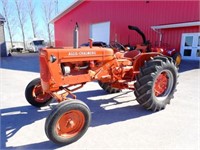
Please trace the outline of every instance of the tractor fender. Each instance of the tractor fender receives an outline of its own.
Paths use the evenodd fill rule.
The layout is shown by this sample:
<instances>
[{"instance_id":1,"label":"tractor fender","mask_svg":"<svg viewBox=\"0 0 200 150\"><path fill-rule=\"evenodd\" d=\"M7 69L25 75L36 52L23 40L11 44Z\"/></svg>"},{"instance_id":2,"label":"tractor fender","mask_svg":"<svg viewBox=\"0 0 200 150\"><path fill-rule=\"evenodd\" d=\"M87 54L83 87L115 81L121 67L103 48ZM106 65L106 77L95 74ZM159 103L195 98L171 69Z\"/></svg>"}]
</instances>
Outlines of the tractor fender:
<instances>
[{"instance_id":1,"label":"tractor fender","mask_svg":"<svg viewBox=\"0 0 200 150\"><path fill-rule=\"evenodd\" d=\"M143 66L144 66L145 62L150 60L154 58L152 57L159 56L164 56L160 53L156 52L150 52L148 53L142 53L137 57L135 59L133 63L133 69L135 73L139 73L140 68Z\"/></svg>"}]
</instances>

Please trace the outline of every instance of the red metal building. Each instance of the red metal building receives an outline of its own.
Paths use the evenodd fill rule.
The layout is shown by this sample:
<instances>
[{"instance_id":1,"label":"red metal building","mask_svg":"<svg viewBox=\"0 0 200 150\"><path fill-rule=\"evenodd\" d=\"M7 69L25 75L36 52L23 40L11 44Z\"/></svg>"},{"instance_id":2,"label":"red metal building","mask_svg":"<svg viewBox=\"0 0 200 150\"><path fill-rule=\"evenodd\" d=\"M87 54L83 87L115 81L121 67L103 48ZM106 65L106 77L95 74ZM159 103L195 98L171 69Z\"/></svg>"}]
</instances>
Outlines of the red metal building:
<instances>
[{"instance_id":1,"label":"red metal building","mask_svg":"<svg viewBox=\"0 0 200 150\"><path fill-rule=\"evenodd\" d=\"M147 39L151 41L152 45L160 43L162 45L167 45L172 48L175 48L181 52L183 59L187 59L200 60L200 17L199 13L200 7L200 1L137 1L110 1L78 1L58 15L57 17L52 20L55 28L55 42L56 46L73 46L73 32L76 21L79 25L79 44L87 42L89 38L93 38L96 41L103 41L107 43L111 41L117 41L123 44L129 44L133 45L141 42L142 40L140 36L135 32L128 29L128 25L138 26L145 34Z\"/></svg>"}]
</instances>

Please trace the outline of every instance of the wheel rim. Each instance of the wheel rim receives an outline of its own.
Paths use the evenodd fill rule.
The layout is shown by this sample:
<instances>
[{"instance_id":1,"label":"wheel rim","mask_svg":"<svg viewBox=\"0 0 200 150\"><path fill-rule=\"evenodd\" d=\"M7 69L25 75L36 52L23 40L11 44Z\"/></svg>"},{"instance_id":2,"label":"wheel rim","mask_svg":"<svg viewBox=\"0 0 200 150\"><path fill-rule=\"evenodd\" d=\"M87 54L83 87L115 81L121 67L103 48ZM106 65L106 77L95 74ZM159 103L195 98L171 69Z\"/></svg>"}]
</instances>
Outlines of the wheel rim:
<instances>
[{"instance_id":1,"label":"wheel rim","mask_svg":"<svg viewBox=\"0 0 200 150\"><path fill-rule=\"evenodd\" d=\"M180 65L181 61L181 56L179 54L176 58L176 64L179 65Z\"/></svg>"},{"instance_id":2,"label":"wheel rim","mask_svg":"<svg viewBox=\"0 0 200 150\"><path fill-rule=\"evenodd\" d=\"M63 114L58 120L56 124L56 131L58 135L64 137L71 138L77 135L82 129L85 123L85 119L84 115L81 111L77 110L73 110L69 111Z\"/></svg>"},{"instance_id":3,"label":"wheel rim","mask_svg":"<svg viewBox=\"0 0 200 150\"><path fill-rule=\"evenodd\" d=\"M167 70L164 70L158 74L155 80L153 87L154 91L154 96L158 99L156 100L162 101L166 99L168 97L172 90L173 86L174 79L172 74L171 71Z\"/></svg>"},{"instance_id":4,"label":"wheel rim","mask_svg":"<svg viewBox=\"0 0 200 150\"><path fill-rule=\"evenodd\" d=\"M48 93L43 93L41 85L36 85L33 89L33 90L32 94L35 99L35 101L40 102L40 103L48 101L51 97Z\"/></svg>"}]
</instances>

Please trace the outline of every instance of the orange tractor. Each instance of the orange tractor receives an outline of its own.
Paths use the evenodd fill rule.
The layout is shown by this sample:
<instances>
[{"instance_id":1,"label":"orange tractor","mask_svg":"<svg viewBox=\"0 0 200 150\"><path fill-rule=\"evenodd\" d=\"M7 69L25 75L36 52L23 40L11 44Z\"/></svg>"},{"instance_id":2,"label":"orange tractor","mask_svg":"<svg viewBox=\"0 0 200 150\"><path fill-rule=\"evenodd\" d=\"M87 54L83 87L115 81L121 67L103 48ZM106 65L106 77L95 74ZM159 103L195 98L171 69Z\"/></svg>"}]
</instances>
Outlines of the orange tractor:
<instances>
[{"instance_id":1,"label":"orange tractor","mask_svg":"<svg viewBox=\"0 0 200 150\"><path fill-rule=\"evenodd\" d=\"M55 143L63 145L66 145L74 142L81 138L87 130L90 125L91 119L91 115L90 110L86 104L81 101L76 99L76 95L73 92L83 87L84 84L91 81L97 80L102 89L110 93L115 93L119 92L123 89L128 89L133 90L138 103L146 109L154 111L163 110L173 97L176 88L178 72L173 60L169 57L164 56L157 52L141 52L140 47L136 48L132 51L124 51L114 52L112 48L94 47L92 45L92 40L90 40L90 47L74 48L44 48L39 51L40 71L40 77L33 80L28 84L25 90L25 96L28 102L33 106L40 107L48 105L52 99L58 100L59 104L55 106L50 114L47 118L45 124L45 131L48 138Z\"/></svg>"}]
</instances>

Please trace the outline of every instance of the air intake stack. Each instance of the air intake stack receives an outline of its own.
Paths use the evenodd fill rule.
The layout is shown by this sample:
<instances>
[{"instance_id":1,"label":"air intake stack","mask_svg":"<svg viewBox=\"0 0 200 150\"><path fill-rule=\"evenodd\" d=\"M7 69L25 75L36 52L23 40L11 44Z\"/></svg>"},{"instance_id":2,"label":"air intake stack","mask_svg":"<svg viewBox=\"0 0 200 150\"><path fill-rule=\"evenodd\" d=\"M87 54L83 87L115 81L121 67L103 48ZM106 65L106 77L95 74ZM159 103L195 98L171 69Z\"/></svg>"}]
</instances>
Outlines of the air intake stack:
<instances>
[{"instance_id":1,"label":"air intake stack","mask_svg":"<svg viewBox=\"0 0 200 150\"><path fill-rule=\"evenodd\" d=\"M78 44L78 37L79 33L78 29L79 27L77 21L75 27L74 31L74 35L73 39L74 37L73 42L73 48L77 49L79 47Z\"/></svg>"}]
</instances>

